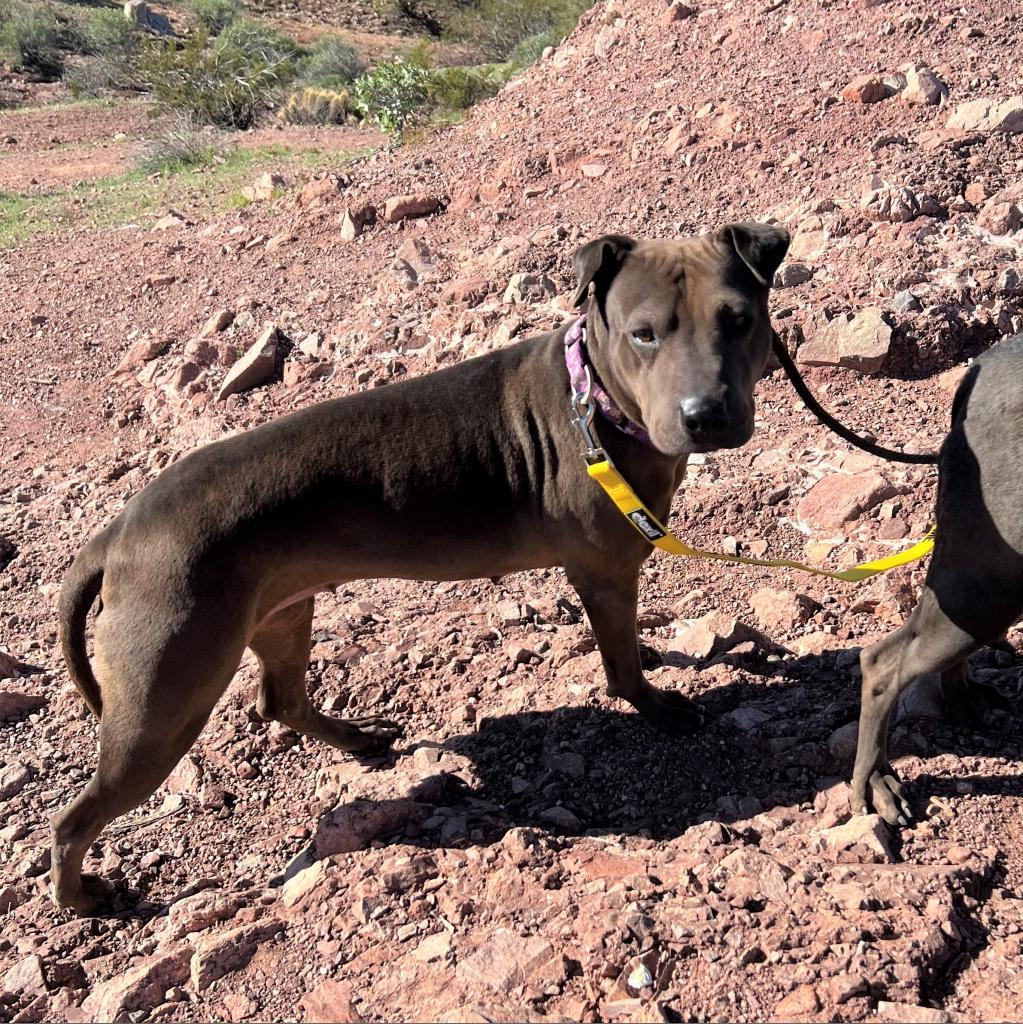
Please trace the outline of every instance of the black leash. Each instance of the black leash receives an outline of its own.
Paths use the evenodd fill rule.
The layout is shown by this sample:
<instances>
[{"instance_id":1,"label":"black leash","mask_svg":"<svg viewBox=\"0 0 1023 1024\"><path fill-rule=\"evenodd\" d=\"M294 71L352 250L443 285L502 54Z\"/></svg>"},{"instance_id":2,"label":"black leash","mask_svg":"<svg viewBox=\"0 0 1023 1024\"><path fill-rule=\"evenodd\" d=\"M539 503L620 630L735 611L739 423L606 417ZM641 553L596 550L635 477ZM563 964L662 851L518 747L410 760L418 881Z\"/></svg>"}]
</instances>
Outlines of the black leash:
<instances>
[{"instance_id":1,"label":"black leash","mask_svg":"<svg viewBox=\"0 0 1023 1024\"><path fill-rule=\"evenodd\" d=\"M776 331L772 331L772 347L775 355L799 396L809 410L816 416L819 421L839 436L855 446L871 454L890 461L914 464L937 464L939 460L939 453L904 453L882 447L860 436L842 424L824 409L812 394Z\"/></svg>"}]
</instances>

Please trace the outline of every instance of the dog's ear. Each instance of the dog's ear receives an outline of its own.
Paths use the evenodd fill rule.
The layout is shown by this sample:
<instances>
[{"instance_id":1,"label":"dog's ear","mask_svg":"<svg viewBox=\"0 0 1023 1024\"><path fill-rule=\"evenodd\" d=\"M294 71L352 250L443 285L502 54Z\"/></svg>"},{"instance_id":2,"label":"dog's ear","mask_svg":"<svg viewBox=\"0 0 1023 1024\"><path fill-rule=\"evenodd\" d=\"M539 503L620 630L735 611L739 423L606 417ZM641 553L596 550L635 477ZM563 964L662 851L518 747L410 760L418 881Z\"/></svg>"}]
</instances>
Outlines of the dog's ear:
<instances>
[{"instance_id":1,"label":"dog's ear","mask_svg":"<svg viewBox=\"0 0 1023 1024\"><path fill-rule=\"evenodd\" d=\"M576 251L573 261L573 267L579 283L578 288L572 300L573 307L579 307L587 296L589 285L595 282L598 288L605 291L621 267L627 254L636 248L636 241L628 236L616 234L607 234L599 237L585 244Z\"/></svg>"},{"instance_id":2,"label":"dog's ear","mask_svg":"<svg viewBox=\"0 0 1023 1024\"><path fill-rule=\"evenodd\" d=\"M718 235L719 240L731 246L760 283L770 287L776 272L785 257L790 241L789 233L780 226L751 222L727 224Z\"/></svg>"}]
</instances>

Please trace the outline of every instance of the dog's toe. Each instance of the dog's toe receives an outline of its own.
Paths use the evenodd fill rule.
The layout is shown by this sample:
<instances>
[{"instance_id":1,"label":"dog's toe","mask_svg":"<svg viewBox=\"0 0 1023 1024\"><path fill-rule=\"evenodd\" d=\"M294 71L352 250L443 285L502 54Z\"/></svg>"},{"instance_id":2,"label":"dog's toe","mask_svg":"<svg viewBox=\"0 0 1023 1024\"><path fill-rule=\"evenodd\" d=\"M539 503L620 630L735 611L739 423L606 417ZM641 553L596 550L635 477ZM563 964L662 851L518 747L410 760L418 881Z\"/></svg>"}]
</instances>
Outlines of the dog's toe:
<instances>
[{"instance_id":1,"label":"dog's toe","mask_svg":"<svg viewBox=\"0 0 1023 1024\"><path fill-rule=\"evenodd\" d=\"M901 782L893 772L884 773L874 772L870 779L870 797L874 810L891 826L906 826L912 818L912 813L905 790Z\"/></svg>"},{"instance_id":2,"label":"dog's toe","mask_svg":"<svg viewBox=\"0 0 1023 1024\"><path fill-rule=\"evenodd\" d=\"M367 748L378 748L388 746L404 734L404 727L399 723L380 717L367 717L351 720L348 724L352 725L359 736L367 742Z\"/></svg>"}]
</instances>

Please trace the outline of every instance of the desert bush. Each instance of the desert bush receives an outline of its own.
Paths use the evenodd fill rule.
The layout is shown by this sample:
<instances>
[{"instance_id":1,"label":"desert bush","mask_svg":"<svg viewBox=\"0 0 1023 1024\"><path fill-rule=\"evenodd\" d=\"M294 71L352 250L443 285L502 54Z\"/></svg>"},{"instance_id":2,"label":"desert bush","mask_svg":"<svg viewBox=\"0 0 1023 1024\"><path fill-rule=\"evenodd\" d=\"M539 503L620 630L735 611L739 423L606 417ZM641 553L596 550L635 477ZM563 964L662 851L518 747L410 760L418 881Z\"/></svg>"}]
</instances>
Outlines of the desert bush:
<instances>
[{"instance_id":1,"label":"desert bush","mask_svg":"<svg viewBox=\"0 0 1023 1024\"><path fill-rule=\"evenodd\" d=\"M455 66L431 69L429 73L427 89L429 100L433 106L443 111L463 110L493 95L503 87L514 69L513 65L505 63L463 67Z\"/></svg>"},{"instance_id":2,"label":"desert bush","mask_svg":"<svg viewBox=\"0 0 1023 1024\"><path fill-rule=\"evenodd\" d=\"M68 66L63 77L72 94L96 96L109 89L138 88L141 84L136 66L142 36L124 17L120 8L85 8L68 28L65 46L86 55L86 59Z\"/></svg>"},{"instance_id":3,"label":"desert bush","mask_svg":"<svg viewBox=\"0 0 1023 1024\"><path fill-rule=\"evenodd\" d=\"M346 90L328 89L308 86L294 91L288 98L278 115L283 122L294 124L344 124L352 113L351 96Z\"/></svg>"},{"instance_id":4,"label":"desert bush","mask_svg":"<svg viewBox=\"0 0 1023 1024\"><path fill-rule=\"evenodd\" d=\"M317 38L308 55L300 64L299 73L304 80L317 85L328 86L338 86L350 83L364 70L355 50L340 37L335 35L324 35Z\"/></svg>"},{"instance_id":5,"label":"desert bush","mask_svg":"<svg viewBox=\"0 0 1023 1024\"><path fill-rule=\"evenodd\" d=\"M175 120L160 134L145 142L135 162L136 168L148 174L165 173L196 167L209 165L222 149L218 135L211 127L198 127L189 117L182 117Z\"/></svg>"},{"instance_id":6,"label":"desert bush","mask_svg":"<svg viewBox=\"0 0 1023 1024\"><path fill-rule=\"evenodd\" d=\"M49 5L28 0L0 0L0 60L17 70L25 71L45 79L56 79L63 69L64 59L60 48L64 32L55 12Z\"/></svg>"},{"instance_id":7,"label":"desert bush","mask_svg":"<svg viewBox=\"0 0 1023 1024\"><path fill-rule=\"evenodd\" d=\"M592 5L592 0L479 0L465 7L454 0L447 0L454 5L447 27L447 34L475 45L486 55L496 60L514 59L520 66L535 60L545 46L555 43L574 29L580 15Z\"/></svg>"},{"instance_id":8,"label":"desert bush","mask_svg":"<svg viewBox=\"0 0 1023 1024\"><path fill-rule=\"evenodd\" d=\"M261 61L276 68L280 78L288 77L292 73L293 65L299 50L298 44L288 35L274 28L251 19L237 19L230 24L216 37L212 45L218 49L235 49L252 61Z\"/></svg>"},{"instance_id":9,"label":"desert bush","mask_svg":"<svg viewBox=\"0 0 1023 1024\"><path fill-rule=\"evenodd\" d=\"M240 14L240 9L236 0L187 0L187 7L193 19L211 35L216 35L220 33L236 20Z\"/></svg>"},{"instance_id":10,"label":"desert bush","mask_svg":"<svg viewBox=\"0 0 1023 1024\"><path fill-rule=\"evenodd\" d=\"M85 10L72 31L74 35L75 47L81 53L106 57L132 57L139 49L139 35L131 23L126 20L120 7L117 8L90 8Z\"/></svg>"},{"instance_id":11,"label":"desert bush","mask_svg":"<svg viewBox=\"0 0 1023 1024\"><path fill-rule=\"evenodd\" d=\"M280 81L279 69L263 58L245 54L234 46L208 46L208 35L204 30L197 33L180 48L173 41L163 44L152 44L144 50L140 65L143 76L149 84L158 103L169 109L182 112L198 125L211 125L224 128L248 128L270 100Z\"/></svg>"},{"instance_id":12,"label":"desert bush","mask_svg":"<svg viewBox=\"0 0 1023 1024\"><path fill-rule=\"evenodd\" d=\"M358 77L352 85L352 107L361 117L378 125L382 130L400 134L410 121L421 113L430 100L428 92L430 71L418 63L397 60L379 64Z\"/></svg>"}]
</instances>

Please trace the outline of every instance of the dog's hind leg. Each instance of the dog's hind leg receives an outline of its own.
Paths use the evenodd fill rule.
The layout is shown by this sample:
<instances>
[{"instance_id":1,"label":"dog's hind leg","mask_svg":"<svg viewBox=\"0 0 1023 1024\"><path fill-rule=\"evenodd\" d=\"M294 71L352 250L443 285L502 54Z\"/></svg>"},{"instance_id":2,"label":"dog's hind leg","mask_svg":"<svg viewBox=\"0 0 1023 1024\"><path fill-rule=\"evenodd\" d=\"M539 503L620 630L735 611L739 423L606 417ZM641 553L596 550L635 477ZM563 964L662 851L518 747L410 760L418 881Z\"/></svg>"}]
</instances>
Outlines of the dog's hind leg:
<instances>
[{"instance_id":1,"label":"dog's hind leg","mask_svg":"<svg viewBox=\"0 0 1023 1024\"><path fill-rule=\"evenodd\" d=\"M95 773L80 794L52 819L51 879L54 899L59 906L87 916L106 910L115 888L101 877L82 874L82 860L104 827L115 818L137 807L155 792L200 733L216 701L228 683L233 668L220 675L214 685L194 688L195 700L191 703L169 685L158 685L163 672L151 670L152 685L120 686L105 672L98 764Z\"/></svg>"},{"instance_id":2,"label":"dog's hind leg","mask_svg":"<svg viewBox=\"0 0 1023 1024\"><path fill-rule=\"evenodd\" d=\"M316 738L342 750L355 753L372 753L386 748L402 733L401 726L384 718L372 717L346 720L330 718L313 708L305 689L305 675L308 667L314 600L309 598L294 603L272 614L260 624L248 643L259 660L261 671L256 708L263 718L276 720L302 734Z\"/></svg>"},{"instance_id":3,"label":"dog's hind leg","mask_svg":"<svg viewBox=\"0 0 1023 1024\"><path fill-rule=\"evenodd\" d=\"M862 684L857 754L852 785L852 806L854 811L865 814L871 807L891 824L905 824L911 813L903 788L888 759L887 738L890 715L899 694L917 677L935 671L958 677L963 660L980 645L979 641L955 624L944 612L934 591L925 585L917 605L903 626L861 654Z\"/></svg>"},{"instance_id":4,"label":"dog's hind leg","mask_svg":"<svg viewBox=\"0 0 1023 1024\"><path fill-rule=\"evenodd\" d=\"M569 569L568 576L579 595L589 618L605 669L608 696L623 698L633 705L651 727L670 735L684 735L700 725L704 718L703 708L677 691L661 690L649 683L643 674L638 645L636 618L638 598L638 575L607 578Z\"/></svg>"}]
</instances>

